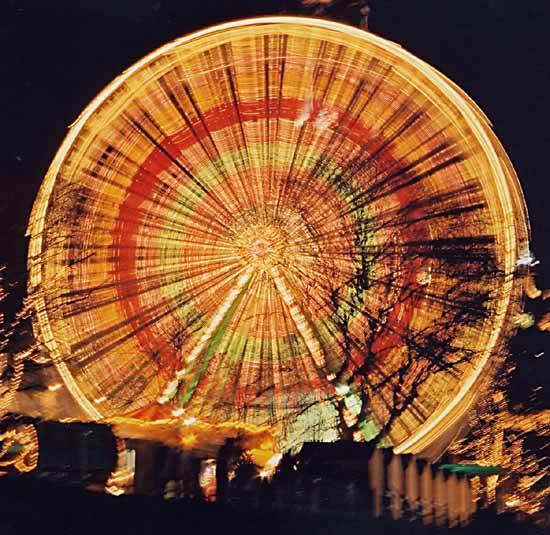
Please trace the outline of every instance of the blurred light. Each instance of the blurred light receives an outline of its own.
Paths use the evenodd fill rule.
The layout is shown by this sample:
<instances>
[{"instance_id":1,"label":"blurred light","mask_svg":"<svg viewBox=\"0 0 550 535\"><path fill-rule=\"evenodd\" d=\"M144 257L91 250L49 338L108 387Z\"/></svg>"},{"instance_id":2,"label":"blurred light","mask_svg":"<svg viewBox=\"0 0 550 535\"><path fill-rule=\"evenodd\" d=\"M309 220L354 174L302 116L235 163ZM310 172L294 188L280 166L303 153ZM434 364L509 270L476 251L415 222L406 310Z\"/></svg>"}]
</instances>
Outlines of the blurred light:
<instances>
[{"instance_id":1,"label":"blurred light","mask_svg":"<svg viewBox=\"0 0 550 535\"><path fill-rule=\"evenodd\" d=\"M179 381L181 379L185 376L187 369L188 368L183 368L185 369L178 370L176 373L176 377Z\"/></svg>"},{"instance_id":2,"label":"blurred light","mask_svg":"<svg viewBox=\"0 0 550 535\"><path fill-rule=\"evenodd\" d=\"M60 383L55 383L57 384L50 385L48 386L48 390L53 392L59 390L62 386L62 384Z\"/></svg>"},{"instance_id":3,"label":"blurred light","mask_svg":"<svg viewBox=\"0 0 550 535\"><path fill-rule=\"evenodd\" d=\"M535 321L533 314L525 312L517 315L514 321L514 325L520 327L521 329L525 329L529 328L534 325Z\"/></svg>"},{"instance_id":4,"label":"blurred light","mask_svg":"<svg viewBox=\"0 0 550 535\"><path fill-rule=\"evenodd\" d=\"M344 384L345 385L336 385L335 388L336 392L340 395L344 395L348 393L350 391L350 387L348 385Z\"/></svg>"},{"instance_id":5,"label":"blurred light","mask_svg":"<svg viewBox=\"0 0 550 535\"><path fill-rule=\"evenodd\" d=\"M191 425L196 422L196 418L195 417L192 417L184 419L184 424L187 425Z\"/></svg>"},{"instance_id":6,"label":"blurred light","mask_svg":"<svg viewBox=\"0 0 550 535\"><path fill-rule=\"evenodd\" d=\"M264 467L260 472L259 476L263 479L271 477L274 473L282 458L282 453L276 453L270 458L269 458Z\"/></svg>"},{"instance_id":7,"label":"blurred light","mask_svg":"<svg viewBox=\"0 0 550 535\"><path fill-rule=\"evenodd\" d=\"M202 490L205 497L209 502L215 500L216 488L216 481L215 477L216 469L216 462L212 459L202 461L201 466L201 470L199 476L199 484Z\"/></svg>"},{"instance_id":8,"label":"blurred light","mask_svg":"<svg viewBox=\"0 0 550 535\"><path fill-rule=\"evenodd\" d=\"M186 435L181 437L180 442L184 447L188 447L188 448L193 446L196 445L197 441L197 435L193 434L188 434Z\"/></svg>"},{"instance_id":9,"label":"blurred light","mask_svg":"<svg viewBox=\"0 0 550 535\"><path fill-rule=\"evenodd\" d=\"M536 260L535 259L531 254L532 253L527 253L522 255L518 258L517 265L520 266L528 266L526 265L533 266L537 264L532 263Z\"/></svg>"},{"instance_id":10,"label":"blurred light","mask_svg":"<svg viewBox=\"0 0 550 535\"><path fill-rule=\"evenodd\" d=\"M344 402L345 405L350 414L357 416L360 414L362 407L362 402L359 396L355 394L351 394L346 396Z\"/></svg>"},{"instance_id":11,"label":"blurred light","mask_svg":"<svg viewBox=\"0 0 550 535\"><path fill-rule=\"evenodd\" d=\"M282 454L280 453L276 453L267 461L266 466L272 467L276 467L278 465L282 458Z\"/></svg>"},{"instance_id":12,"label":"blurred light","mask_svg":"<svg viewBox=\"0 0 550 535\"><path fill-rule=\"evenodd\" d=\"M183 408L180 408L173 410L172 413L173 416L178 417L184 414L185 410Z\"/></svg>"},{"instance_id":13,"label":"blurred light","mask_svg":"<svg viewBox=\"0 0 550 535\"><path fill-rule=\"evenodd\" d=\"M124 494L125 491L121 488L116 486L107 486L109 487L105 487L105 491L109 494L116 496L120 496L120 495Z\"/></svg>"}]
</instances>

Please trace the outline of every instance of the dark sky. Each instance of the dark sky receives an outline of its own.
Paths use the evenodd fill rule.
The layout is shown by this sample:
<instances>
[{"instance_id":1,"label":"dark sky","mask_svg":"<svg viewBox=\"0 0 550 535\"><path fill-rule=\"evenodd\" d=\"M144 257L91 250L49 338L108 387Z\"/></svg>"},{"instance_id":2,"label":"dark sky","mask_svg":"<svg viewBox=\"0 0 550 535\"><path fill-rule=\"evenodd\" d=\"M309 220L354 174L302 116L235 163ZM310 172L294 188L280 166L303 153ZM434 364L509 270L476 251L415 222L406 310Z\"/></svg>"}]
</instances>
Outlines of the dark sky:
<instances>
[{"instance_id":1,"label":"dark sky","mask_svg":"<svg viewBox=\"0 0 550 535\"><path fill-rule=\"evenodd\" d=\"M0 262L8 264L10 278L24 284L26 247L24 233L29 213L43 176L69 126L92 98L117 75L141 57L163 44L190 31L223 21L255 15L298 12L298 0L2 0L0 10L0 71L1 135ZM550 93L550 3L546 0L511 1L507 0L372 0L371 30L400 44L437 68L461 86L480 106L490 118L520 177L530 214L533 233L533 251L541 261L541 281L550 287L550 217L549 134L550 114L548 100ZM550 365L537 363L548 371Z\"/></svg>"},{"instance_id":2,"label":"dark sky","mask_svg":"<svg viewBox=\"0 0 550 535\"><path fill-rule=\"evenodd\" d=\"M214 0L4 0L0 9L0 91L2 107L1 149L2 189L0 215L3 230L0 257L19 269L27 247L22 237L30 209L43 176L69 125L90 100L121 71L155 48L185 33L218 22L246 16L296 11L299 2L292 0L223 1ZM545 209L550 201L550 180L547 163L550 146L548 97L550 92L550 7L547 1L512 2L507 0L420 0L372 0L371 30L395 41L436 67L466 90L489 116L521 179L530 212L533 230L533 247L550 284L550 248L544 240L550 231L550 213Z\"/></svg>"}]
</instances>

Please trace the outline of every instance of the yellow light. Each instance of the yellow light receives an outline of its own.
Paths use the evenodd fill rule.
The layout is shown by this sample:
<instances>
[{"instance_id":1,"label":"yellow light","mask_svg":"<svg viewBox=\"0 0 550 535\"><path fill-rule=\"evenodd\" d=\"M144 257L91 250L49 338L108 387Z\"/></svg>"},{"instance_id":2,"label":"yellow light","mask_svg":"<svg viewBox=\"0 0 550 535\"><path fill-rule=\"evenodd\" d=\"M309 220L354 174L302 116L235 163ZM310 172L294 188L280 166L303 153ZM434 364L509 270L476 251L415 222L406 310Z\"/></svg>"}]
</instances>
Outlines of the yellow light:
<instances>
[{"instance_id":1,"label":"yellow light","mask_svg":"<svg viewBox=\"0 0 550 535\"><path fill-rule=\"evenodd\" d=\"M282 453L277 453L268 459L263 468L260 472L259 475L262 479L271 477L274 473L282 458Z\"/></svg>"},{"instance_id":2,"label":"yellow light","mask_svg":"<svg viewBox=\"0 0 550 535\"><path fill-rule=\"evenodd\" d=\"M287 306L291 317L315 363L320 369L324 369L326 365L325 355L320 343L310 323L306 317L280 269L279 266L271 266L270 271L273 281L283 300Z\"/></svg>"},{"instance_id":3,"label":"yellow light","mask_svg":"<svg viewBox=\"0 0 550 535\"><path fill-rule=\"evenodd\" d=\"M248 283L253 272L253 268L251 265L238 280L236 285L231 291L220 307L216 315L214 316L191 353L187 357L185 362L189 363L193 362L200 354L219 326L222 322L232 305L238 297L244 287ZM185 373L185 369L178 370L177 375L180 376Z\"/></svg>"},{"instance_id":4,"label":"yellow light","mask_svg":"<svg viewBox=\"0 0 550 535\"><path fill-rule=\"evenodd\" d=\"M190 447L194 445L196 443L197 439L196 435L192 434L184 436L181 439L181 444L184 446Z\"/></svg>"},{"instance_id":5,"label":"yellow light","mask_svg":"<svg viewBox=\"0 0 550 535\"><path fill-rule=\"evenodd\" d=\"M121 488L116 486L107 486L109 487L105 487L105 491L109 494L110 494L114 496L119 496L125 493L124 489Z\"/></svg>"}]
</instances>

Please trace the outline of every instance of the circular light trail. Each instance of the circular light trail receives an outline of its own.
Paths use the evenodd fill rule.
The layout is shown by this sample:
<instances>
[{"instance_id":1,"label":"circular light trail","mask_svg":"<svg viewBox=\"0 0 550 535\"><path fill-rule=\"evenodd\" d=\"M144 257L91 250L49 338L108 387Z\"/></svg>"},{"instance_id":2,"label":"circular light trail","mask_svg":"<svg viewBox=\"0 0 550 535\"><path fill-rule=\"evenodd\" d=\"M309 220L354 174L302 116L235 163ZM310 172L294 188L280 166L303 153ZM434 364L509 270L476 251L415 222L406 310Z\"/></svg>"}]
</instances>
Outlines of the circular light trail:
<instances>
[{"instance_id":1,"label":"circular light trail","mask_svg":"<svg viewBox=\"0 0 550 535\"><path fill-rule=\"evenodd\" d=\"M337 437L343 408L347 420L360 419L362 437L381 435L399 451L423 451L459 422L491 374L522 297L517 261L528 253L528 223L522 195L512 166L482 113L461 90L418 58L380 37L337 23L305 18L274 17L233 22L204 30L169 43L131 67L97 96L74 124L51 165L33 209L30 224L29 289L35 307L37 336L49 351L71 394L91 418L123 414L157 402L211 422L233 421L274 426L283 445L306 439L327 440Z\"/></svg>"}]
</instances>

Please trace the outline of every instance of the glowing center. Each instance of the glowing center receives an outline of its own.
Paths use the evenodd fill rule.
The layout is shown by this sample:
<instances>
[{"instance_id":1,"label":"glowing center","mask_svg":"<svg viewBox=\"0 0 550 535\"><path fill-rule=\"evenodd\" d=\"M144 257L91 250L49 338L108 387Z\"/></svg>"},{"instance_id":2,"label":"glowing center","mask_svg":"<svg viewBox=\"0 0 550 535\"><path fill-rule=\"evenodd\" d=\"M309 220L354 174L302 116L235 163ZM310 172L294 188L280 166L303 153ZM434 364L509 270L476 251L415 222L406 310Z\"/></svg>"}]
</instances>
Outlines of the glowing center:
<instances>
[{"instance_id":1,"label":"glowing center","mask_svg":"<svg viewBox=\"0 0 550 535\"><path fill-rule=\"evenodd\" d=\"M237 242L239 253L244 263L247 265L253 264L257 268L262 269L282 263L286 253L288 239L285 233L275 225L261 224L249 226L242 231Z\"/></svg>"},{"instance_id":2,"label":"glowing center","mask_svg":"<svg viewBox=\"0 0 550 535\"><path fill-rule=\"evenodd\" d=\"M251 247L251 256L254 258L263 258L270 254L271 250L271 243L267 240L263 238L260 238L253 243Z\"/></svg>"}]
</instances>

